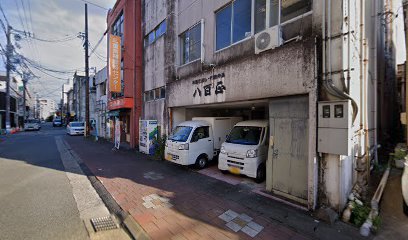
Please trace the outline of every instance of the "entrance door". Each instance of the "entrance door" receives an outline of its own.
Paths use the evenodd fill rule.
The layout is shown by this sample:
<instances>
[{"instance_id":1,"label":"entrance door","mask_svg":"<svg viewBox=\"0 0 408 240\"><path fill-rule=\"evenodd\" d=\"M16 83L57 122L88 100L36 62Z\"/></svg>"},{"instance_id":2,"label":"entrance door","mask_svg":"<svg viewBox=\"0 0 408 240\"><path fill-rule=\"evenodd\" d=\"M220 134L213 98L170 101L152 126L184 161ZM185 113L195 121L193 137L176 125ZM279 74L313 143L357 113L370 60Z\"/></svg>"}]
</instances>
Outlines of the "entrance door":
<instances>
[{"instance_id":1,"label":"entrance door","mask_svg":"<svg viewBox=\"0 0 408 240\"><path fill-rule=\"evenodd\" d=\"M269 106L270 122L270 137L271 141L268 155L267 172L267 190L302 203L307 203L308 163L308 96L302 96L300 97L293 97L270 100Z\"/></svg>"}]
</instances>

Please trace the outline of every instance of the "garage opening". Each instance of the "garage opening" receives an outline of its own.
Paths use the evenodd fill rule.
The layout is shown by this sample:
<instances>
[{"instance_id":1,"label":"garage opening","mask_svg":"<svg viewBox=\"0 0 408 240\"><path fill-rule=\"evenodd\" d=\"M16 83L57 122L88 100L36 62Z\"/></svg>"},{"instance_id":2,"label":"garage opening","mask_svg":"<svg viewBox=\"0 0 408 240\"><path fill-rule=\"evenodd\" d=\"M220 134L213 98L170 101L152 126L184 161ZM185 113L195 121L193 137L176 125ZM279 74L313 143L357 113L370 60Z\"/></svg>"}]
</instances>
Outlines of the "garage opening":
<instances>
[{"instance_id":1,"label":"garage opening","mask_svg":"<svg viewBox=\"0 0 408 240\"><path fill-rule=\"evenodd\" d=\"M269 99L264 100L246 101L217 104L202 105L179 108L173 108L171 112L172 116L172 130L178 124L182 122L191 120L195 117L241 117L243 121L250 120L269 120ZM255 191L260 191L266 189L265 182L259 184L252 178L241 175L235 175L231 173L223 173L219 170L217 161L210 161L208 166L204 169L199 171L200 173L234 185L241 185L249 188Z\"/></svg>"},{"instance_id":2,"label":"garage opening","mask_svg":"<svg viewBox=\"0 0 408 240\"><path fill-rule=\"evenodd\" d=\"M268 109L269 111L269 104L267 99L264 100L250 101L215 104L183 107L179 108L173 108L171 112L172 114L172 121L171 128L173 128L178 124L184 121L192 120L193 117L241 117L245 120L263 120L269 118Z\"/></svg>"}]
</instances>

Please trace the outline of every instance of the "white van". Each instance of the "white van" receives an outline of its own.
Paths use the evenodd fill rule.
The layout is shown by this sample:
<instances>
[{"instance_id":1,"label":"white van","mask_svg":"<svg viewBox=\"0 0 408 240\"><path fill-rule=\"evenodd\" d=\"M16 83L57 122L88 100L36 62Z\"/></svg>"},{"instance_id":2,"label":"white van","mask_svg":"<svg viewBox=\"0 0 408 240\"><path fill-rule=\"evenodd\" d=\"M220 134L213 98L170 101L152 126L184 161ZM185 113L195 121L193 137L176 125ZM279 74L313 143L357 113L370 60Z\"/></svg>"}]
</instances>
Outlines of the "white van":
<instances>
[{"instance_id":1,"label":"white van","mask_svg":"<svg viewBox=\"0 0 408 240\"><path fill-rule=\"evenodd\" d=\"M264 181L266 173L265 164L268 154L268 144L269 140L268 125L268 120L252 120L250 121L245 121L237 123L233 128L225 141L221 147L221 151L219 155L218 168L224 173L230 172L234 174L241 174L255 179L257 183Z\"/></svg>"},{"instance_id":2,"label":"white van","mask_svg":"<svg viewBox=\"0 0 408 240\"><path fill-rule=\"evenodd\" d=\"M178 124L166 142L165 153L165 159L181 165L190 165L195 164L196 167L200 169L204 168L208 162L218 155L222 142L224 142L229 132L236 123L243 119L239 117L202 117L198 118L193 118L192 121L188 121Z\"/></svg>"}]
</instances>

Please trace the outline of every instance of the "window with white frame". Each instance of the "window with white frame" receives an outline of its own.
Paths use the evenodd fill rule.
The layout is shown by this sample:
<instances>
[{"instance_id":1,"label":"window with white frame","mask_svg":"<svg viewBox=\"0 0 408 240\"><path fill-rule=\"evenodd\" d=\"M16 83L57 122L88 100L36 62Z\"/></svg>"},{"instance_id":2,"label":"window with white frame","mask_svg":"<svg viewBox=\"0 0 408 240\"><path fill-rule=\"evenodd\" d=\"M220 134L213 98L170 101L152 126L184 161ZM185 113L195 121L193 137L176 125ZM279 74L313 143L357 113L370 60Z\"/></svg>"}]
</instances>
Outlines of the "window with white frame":
<instances>
[{"instance_id":1,"label":"window with white frame","mask_svg":"<svg viewBox=\"0 0 408 240\"><path fill-rule=\"evenodd\" d=\"M216 50L219 50L244 39L251 36L251 18L252 0L235 0L230 3L220 10L216 12Z\"/></svg>"},{"instance_id":2,"label":"window with white frame","mask_svg":"<svg viewBox=\"0 0 408 240\"><path fill-rule=\"evenodd\" d=\"M201 58L201 22L200 22L195 25L180 35L181 59L181 63L184 64L191 62L200 58Z\"/></svg>"},{"instance_id":3,"label":"window with white frame","mask_svg":"<svg viewBox=\"0 0 408 240\"><path fill-rule=\"evenodd\" d=\"M312 0L254 0L254 32L257 33L264 30L268 27L272 27L302 15L312 10Z\"/></svg>"}]
</instances>

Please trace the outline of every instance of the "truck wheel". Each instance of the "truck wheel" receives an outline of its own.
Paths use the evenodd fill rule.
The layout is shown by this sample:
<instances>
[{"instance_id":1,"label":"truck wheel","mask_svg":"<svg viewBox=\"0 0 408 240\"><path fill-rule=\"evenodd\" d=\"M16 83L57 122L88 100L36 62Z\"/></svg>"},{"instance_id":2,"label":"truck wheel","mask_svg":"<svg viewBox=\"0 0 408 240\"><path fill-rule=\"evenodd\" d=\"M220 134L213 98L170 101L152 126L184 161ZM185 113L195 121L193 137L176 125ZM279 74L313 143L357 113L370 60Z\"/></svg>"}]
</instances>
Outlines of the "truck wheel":
<instances>
[{"instance_id":1,"label":"truck wheel","mask_svg":"<svg viewBox=\"0 0 408 240\"><path fill-rule=\"evenodd\" d=\"M255 180L256 183L260 183L264 181L265 179L266 172L265 165L263 164L261 164L258 166L257 173Z\"/></svg>"},{"instance_id":2,"label":"truck wheel","mask_svg":"<svg viewBox=\"0 0 408 240\"><path fill-rule=\"evenodd\" d=\"M407 203L405 203L404 199L402 199L403 207L403 211L407 216L408 214L408 207Z\"/></svg>"},{"instance_id":3,"label":"truck wheel","mask_svg":"<svg viewBox=\"0 0 408 240\"><path fill-rule=\"evenodd\" d=\"M197 159L195 164L196 168L201 169L205 168L207 164L208 161L206 157L204 156L199 156L198 159Z\"/></svg>"}]
</instances>

